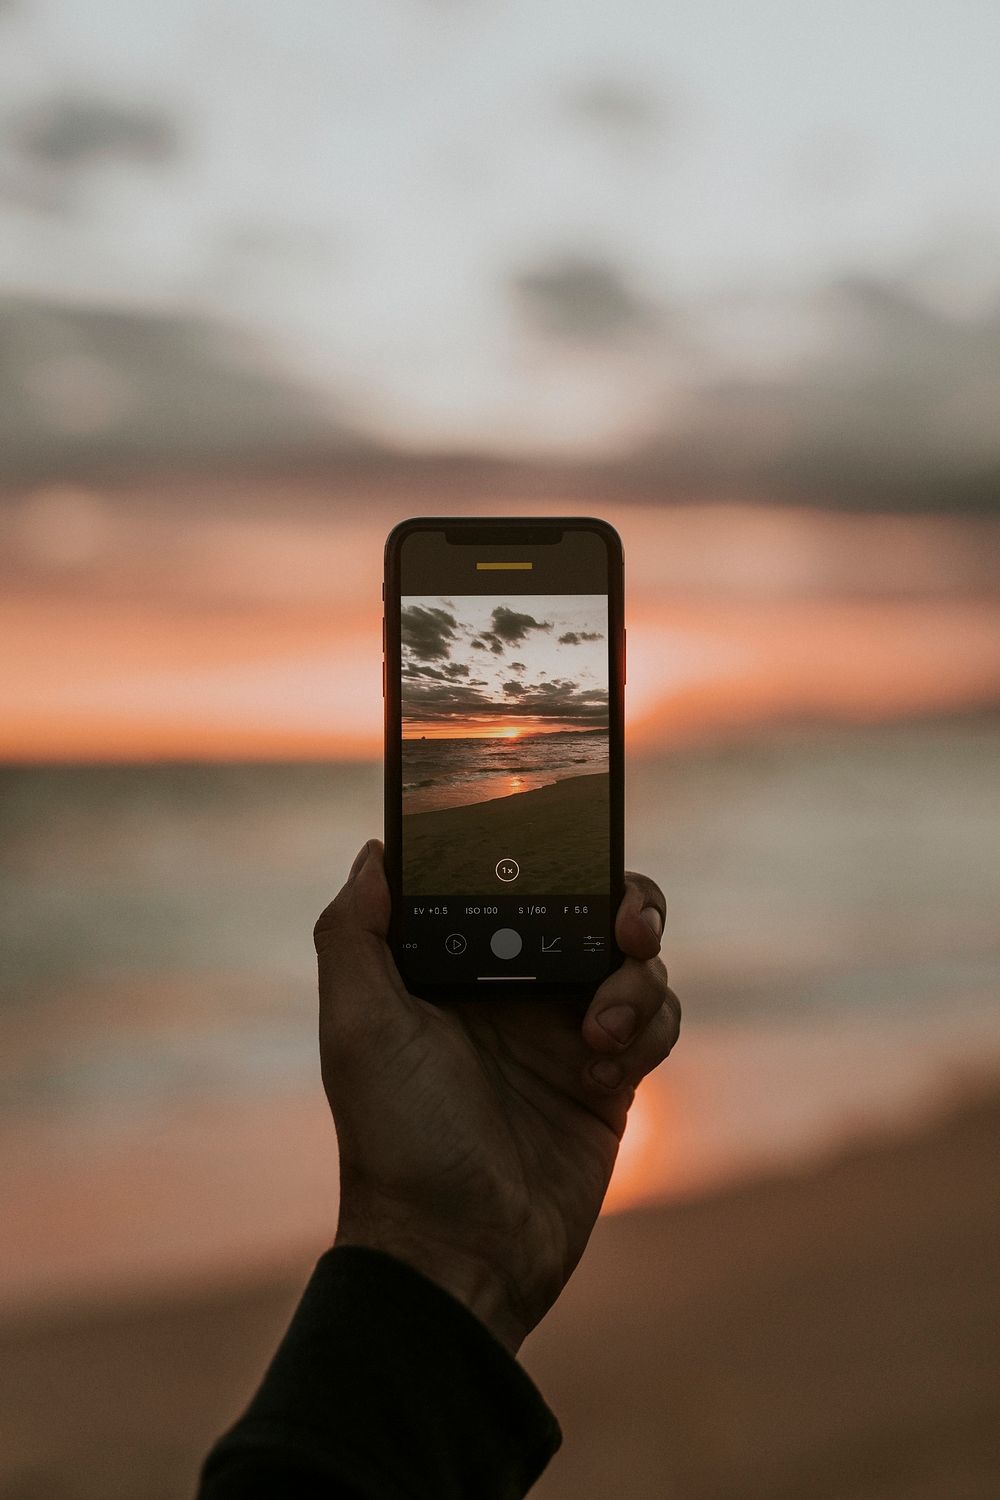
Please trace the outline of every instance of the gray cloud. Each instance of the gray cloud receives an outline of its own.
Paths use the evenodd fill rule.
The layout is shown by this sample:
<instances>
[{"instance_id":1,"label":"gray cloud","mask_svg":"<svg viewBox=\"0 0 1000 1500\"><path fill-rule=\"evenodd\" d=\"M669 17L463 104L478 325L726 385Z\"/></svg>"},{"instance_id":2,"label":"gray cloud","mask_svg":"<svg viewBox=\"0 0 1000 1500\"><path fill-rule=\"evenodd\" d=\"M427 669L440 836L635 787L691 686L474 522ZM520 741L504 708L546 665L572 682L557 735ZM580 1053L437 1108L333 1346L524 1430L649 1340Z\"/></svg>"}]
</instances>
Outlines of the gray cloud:
<instances>
[{"instance_id":1,"label":"gray cloud","mask_svg":"<svg viewBox=\"0 0 1000 1500\"><path fill-rule=\"evenodd\" d=\"M282 462L288 454L307 456L379 451L338 419L328 403L289 381L261 341L204 317L134 312L130 309L82 307L9 296L0 298L0 478L10 480L92 476L136 467L206 464L245 459Z\"/></svg>"},{"instance_id":2,"label":"gray cloud","mask_svg":"<svg viewBox=\"0 0 1000 1500\"><path fill-rule=\"evenodd\" d=\"M662 489L665 484L729 485L773 498L811 499L855 509L899 508L997 512L1000 500L1000 308L971 319L930 303L901 277L897 280L851 277L816 291L797 308L800 319L816 321L826 334L815 350L792 362L783 375L762 379L749 375L704 383L691 403L683 432L671 431L653 439L632 472L645 471ZM776 320L792 318L795 304L782 299L772 312Z\"/></svg>"},{"instance_id":3,"label":"gray cloud","mask_svg":"<svg viewBox=\"0 0 1000 1500\"><path fill-rule=\"evenodd\" d=\"M423 679L408 682L405 695L404 718L433 719L487 713L494 710L492 703L482 694L474 689L472 682L427 681Z\"/></svg>"},{"instance_id":4,"label":"gray cloud","mask_svg":"<svg viewBox=\"0 0 1000 1500\"><path fill-rule=\"evenodd\" d=\"M583 728L597 728L607 726L607 691L595 688L585 688L568 679L545 680L526 686L513 680L503 685L504 699L497 702L474 689L481 684L472 681L450 682L422 679L408 682L405 700L406 719L446 720L454 716L471 716L536 717L556 720Z\"/></svg>"},{"instance_id":5,"label":"gray cloud","mask_svg":"<svg viewBox=\"0 0 1000 1500\"><path fill-rule=\"evenodd\" d=\"M514 702L505 705L506 712L521 715L557 719L576 724L581 727L602 727L607 724L608 696L606 689L585 687L570 679L552 679L521 687L520 693Z\"/></svg>"},{"instance_id":6,"label":"gray cloud","mask_svg":"<svg viewBox=\"0 0 1000 1500\"><path fill-rule=\"evenodd\" d=\"M603 634L598 632L585 632L587 631L576 632L570 631L560 636L558 640L560 644L574 645L583 642L594 642L604 639Z\"/></svg>"},{"instance_id":7,"label":"gray cloud","mask_svg":"<svg viewBox=\"0 0 1000 1500\"><path fill-rule=\"evenodd\" d=\"M495 608L492 613L493 633L500 637L505 643L511 644L525 639L530 630L550 630L552 626L551 622L539 622L529 615L514 610L507 606L502 605Z\"/></svg>"},{"instance_id":8,"label":"gray cloud","mask_svg":"<svg viewBox=\"0 0 1000 1500\"><path fill-rule=\"evenodd\" d=\"M547 336L571 342L606 342L655 322L651 309L630 290L622 272L607 262L582 256L570 255L515 275L511 283L516 302L527 321L539 332Z\"/></svg>"},{"instance_id":9,"label":"gray cloud","mask_svg":"<svg viewBox=\"0 0 1000 1500\"><path fill-rule=\"evenodd\" d=\"M15 151L35 164L66 169L78 168L96 160L118 157L149 165L158 165L173 158L178 153L178 138L175 128L165 112L147 104L125 104L93 97L65 96L34 105L16 116L10 128L11 143Z\"/></svg>"},{"instance_id":10,"label":"gray cloud","mask_svg":"<svg viewBox=\"0 0 1000 1500\"><path fill-rule=\"evenodd\" d=\"M620 137L643 137L657 133L662 123L663 103L638 83L630 80L596 76L577 84L565 92L565 105L570 114L585 124Z\"/></svg>"},{"instance_id":11,"label":"gray cloud","mask_svg":"<svg viewBox=\"0 0 1000 1500\"><path fill-rule=\"evenodd\" d=\"M457 635L455 616L442 609L418 605L404 606L401 612L401 638L403 646L422 662L445 658L450 654L450 644Z\"/></svg>"},{"instance_id":12,"label":"gray cloud","mask_svg":"<svg viewBox=\"0 0 1000 1500\"><path fill-rule=\"evenodd\" d=\"M517 644L525 639L531 630L548 631L552 629L552 622L539 622L529 615L514 610L501 604L492 611L492 629L481 633L472 644L482 649L485 645L493 654L501 655L508 646Z\"/></svg>"},{"instance_id":13,"label":"gray cloud","mask_svg":"<svg viewBox=\"0 0 1000 1500\"><path fill-rule=\"evenodd\" d=\"M407 662L402 666L401 675L408 680L433 680L450 682L460 678L468 678L470 669L467 665L460 663L449 663L445 668L440 668L429 665L424 662Z\"/></svg>"}]
</instances>

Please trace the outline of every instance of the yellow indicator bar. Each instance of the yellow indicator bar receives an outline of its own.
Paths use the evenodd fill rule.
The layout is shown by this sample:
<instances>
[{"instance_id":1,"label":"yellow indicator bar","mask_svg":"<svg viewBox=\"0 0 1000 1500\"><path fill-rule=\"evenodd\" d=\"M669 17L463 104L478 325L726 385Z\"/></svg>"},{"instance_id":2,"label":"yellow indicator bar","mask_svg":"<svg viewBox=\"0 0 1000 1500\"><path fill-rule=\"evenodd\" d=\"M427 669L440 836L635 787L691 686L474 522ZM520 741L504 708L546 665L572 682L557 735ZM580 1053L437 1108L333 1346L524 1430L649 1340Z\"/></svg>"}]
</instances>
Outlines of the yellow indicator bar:
<instances>
[{"instance_id":1,"label":"yellow indicator bar","mask_svg":"<svg viewBox=\"0 0 1000 1500\"><path fill-rule=\"evenodd\" d=\"M529 561L506 562L488 561L477 561L476 566L477 570L482 571L515 570L524 571L533 569L533 562Z\"/></svg>"}]
</instances>

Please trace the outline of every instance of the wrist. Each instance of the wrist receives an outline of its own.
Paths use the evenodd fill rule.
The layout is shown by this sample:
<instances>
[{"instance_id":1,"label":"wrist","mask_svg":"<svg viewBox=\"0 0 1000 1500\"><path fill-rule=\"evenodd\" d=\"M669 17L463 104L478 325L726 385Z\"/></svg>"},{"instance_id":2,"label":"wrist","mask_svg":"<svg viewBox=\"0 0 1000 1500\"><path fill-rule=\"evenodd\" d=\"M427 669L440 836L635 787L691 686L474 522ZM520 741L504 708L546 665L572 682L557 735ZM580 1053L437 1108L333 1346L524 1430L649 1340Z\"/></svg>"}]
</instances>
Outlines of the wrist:
<instances>
[{"instance_id":1,"label":"wrist","mask_svg":"<svg viewBox=\"0 0 1000 1500\"><path fill-rule=\"evenodd\" d=\"M392 1255L431 1280L465 1306L514 1357L530 1329L516 1313L509 1288L499 1274L482 1258L426 1233L403 1226L346 1221L342 1215L334 1243L336 1247L351 1246L376 1250Z\"/></svg>"}]
</instances>

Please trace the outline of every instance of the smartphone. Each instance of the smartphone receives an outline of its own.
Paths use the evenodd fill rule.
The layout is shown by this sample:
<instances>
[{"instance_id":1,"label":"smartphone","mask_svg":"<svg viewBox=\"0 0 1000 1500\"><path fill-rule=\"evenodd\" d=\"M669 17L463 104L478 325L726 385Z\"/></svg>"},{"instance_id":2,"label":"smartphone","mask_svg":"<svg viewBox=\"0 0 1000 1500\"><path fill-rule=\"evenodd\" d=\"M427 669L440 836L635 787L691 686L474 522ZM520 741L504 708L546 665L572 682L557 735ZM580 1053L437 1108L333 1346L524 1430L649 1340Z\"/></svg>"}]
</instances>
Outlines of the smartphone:
<instances>
[{"instance_id":1,"label":"smartphone","mask_svg":"<svg viewBox=\"0 0 1000 1500\"><path fill-rule=\"evenodd\" d=\"M493 997L589 997L623 959L614 939L614 920L624 889L624 563L620 538L607 522L585 519L412 518L395 527L386 541L384 586L385 816L386 868L392 896L390 943L401 976L412 993L435 1002Z\"/></svg>"}]
</instances>

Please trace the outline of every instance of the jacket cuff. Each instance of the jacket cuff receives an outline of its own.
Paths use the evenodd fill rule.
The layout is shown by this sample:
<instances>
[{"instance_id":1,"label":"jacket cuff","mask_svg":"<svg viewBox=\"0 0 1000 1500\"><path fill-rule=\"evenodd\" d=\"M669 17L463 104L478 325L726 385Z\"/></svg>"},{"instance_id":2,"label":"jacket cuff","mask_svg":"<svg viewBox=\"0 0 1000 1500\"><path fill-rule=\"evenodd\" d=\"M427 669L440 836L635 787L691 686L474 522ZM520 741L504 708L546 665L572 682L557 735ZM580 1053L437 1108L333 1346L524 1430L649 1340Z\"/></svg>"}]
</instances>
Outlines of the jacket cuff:
<instances>
[{"instance_id":1,"label":"jacket cuff","mask_svg":"<svg viewBox=\"0 0 1000 1500\"><path fill-rule=\"evenodd\" d=\"M320 1258L284 1338L247 1412L216 1444L203 1467L203 1499L233 1492L224 1478L228 1467L245 1471L251 1449L272 1465L279 1449L290 1466L351 1486L358 1495L397 1497L401 1500L521 1500L562 1442L558 1423L525 1371L476 1316L449 1293L409 1265L384 1252L353 1246L333 1248Z\"/></svg>"}]
</instances>

